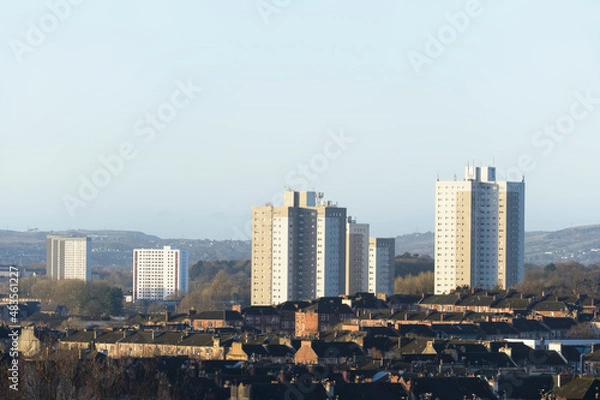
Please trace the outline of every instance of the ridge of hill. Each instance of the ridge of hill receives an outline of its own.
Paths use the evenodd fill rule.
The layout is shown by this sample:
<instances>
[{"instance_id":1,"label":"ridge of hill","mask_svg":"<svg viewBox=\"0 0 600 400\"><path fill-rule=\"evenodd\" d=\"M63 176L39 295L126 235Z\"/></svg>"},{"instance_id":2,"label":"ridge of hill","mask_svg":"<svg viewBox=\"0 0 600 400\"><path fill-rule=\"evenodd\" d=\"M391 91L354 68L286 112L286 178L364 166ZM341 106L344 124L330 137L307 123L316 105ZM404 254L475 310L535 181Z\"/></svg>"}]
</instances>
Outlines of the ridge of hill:
<instances>
[{"instance_id":1,"label":"ridge of hill","mask_svg":"<svg viewBox=\"0 0 600 400\"><path fill-rule=\"evenodd\" d=\"M92 238L91 267L130 267L133 248L154 248L169 246L187 250L189 254L190 266L199 261L220 260L250 260L251 242L238 240L182 239L164 239L136 231L110 230L74 230L55 232L45 232L34 230L24 232L5 230L0 230L0 264L32 265L45 263L46 253L46 236L52 234L80 236L88 236ZM551 262L574 261L587 265L600 262L600 224L568 228L551 232L526 232L525 243L525 262L543 265ZM400 235L396 237L396 254L401 255L405 253L434 256L434 234L430 232Z\"/></svg>"}]
</instances>

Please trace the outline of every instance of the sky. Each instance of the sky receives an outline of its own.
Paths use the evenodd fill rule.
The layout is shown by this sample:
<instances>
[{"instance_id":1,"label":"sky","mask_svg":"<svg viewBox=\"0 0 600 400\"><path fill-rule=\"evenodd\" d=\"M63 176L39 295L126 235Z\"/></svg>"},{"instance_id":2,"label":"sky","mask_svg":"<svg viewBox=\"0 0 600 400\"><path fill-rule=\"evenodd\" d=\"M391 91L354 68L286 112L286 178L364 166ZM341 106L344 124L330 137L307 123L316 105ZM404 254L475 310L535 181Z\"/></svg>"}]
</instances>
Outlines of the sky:
<instances>
[{"instance_id":1,"label":"sky","mask_svg":"<svg viewBox=\"0 0 600 400\"><path fill-rule=\"evenodd\" d=\"M316 190L345 208L360 222L371 223L371 235L384 237L433 230L435 180L463 179L466 164L495 165L500 179L526 181L526 231L549 230L600 223L597 157L600 153L600 2L596 1L382 1L333 0L324 2L298 0L178 1L141 0L133 1L34 0L2 2L0 28L0 229L22 230L107 229L136 230L166 238L248 239L251 206L279 202L284 189Z\"/></svg>"}]
</instances>

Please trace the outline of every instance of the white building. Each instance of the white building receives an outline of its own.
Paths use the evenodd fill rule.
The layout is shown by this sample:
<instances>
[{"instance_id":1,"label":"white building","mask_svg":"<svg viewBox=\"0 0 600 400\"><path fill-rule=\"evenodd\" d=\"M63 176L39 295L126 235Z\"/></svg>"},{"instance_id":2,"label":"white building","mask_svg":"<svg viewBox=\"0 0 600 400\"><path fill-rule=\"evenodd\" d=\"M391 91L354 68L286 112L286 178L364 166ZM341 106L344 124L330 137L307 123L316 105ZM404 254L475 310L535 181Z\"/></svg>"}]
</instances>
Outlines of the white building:
<instances>
[{"instance_id":1,"label":"white building","mask_svg":"<svg viewBox=\"0 0 600 400\"><path fill-rule=\"evenodd\" d=\"M91 239L86 237L71 237L52 235L48 235L47 241L46 273L49 278L58 280L67 279L77 279L86 281L91 280L91 269L89 266L91 244Z\"/></svg>"},{"instance_id":2,"label":"white building","mask_svg":"<svg viewBox=\"0 0 600 400\"><path fill-rule=\"evenodd\" d=\"M304 300L324 296L336 296L345 292L346 246L346 210L330 202L322 201L323 193L309 192L298 192L289 190L284 193L283 206L270 205L253 207L252 240L251 305L270 305L292 300Z\"/></svg>"},{"instance_id":3,"label":"white building","mask_svg":"<svg viewBox=\"0 0 600 400\"><path fill-rule=\"evenodd\" d=\"M389 295L395 292L395 238L369 238L368 283L367 291L371 293L385 293Z\"/></svg>"},{"instance_id":4,"label":"white building","mask_svg":"<svg viewBox=\"0 0 600 400\"><path fill-rule=\"evenodd\" d=\"M187 251L183 250L173 249L169 246L166 246L161 249L133 249L133 301L142 300L165 300L171 295L188 291L188 256Z\"/></svg>"},{"instance_id":5,"label":"white building","mask_svg":"<svg viewBox=\"0 0 600 400\"><path fill-rule=\"evenodd\" d=\"M448 293L458 287L479 287L490 289L497 286L503 289L509 288L522 280L524 272L524 182L514 182L496 181L495 167L467 167L464 181L436 181L435 220L435 294Z\"/></svg>"}]
</instances>

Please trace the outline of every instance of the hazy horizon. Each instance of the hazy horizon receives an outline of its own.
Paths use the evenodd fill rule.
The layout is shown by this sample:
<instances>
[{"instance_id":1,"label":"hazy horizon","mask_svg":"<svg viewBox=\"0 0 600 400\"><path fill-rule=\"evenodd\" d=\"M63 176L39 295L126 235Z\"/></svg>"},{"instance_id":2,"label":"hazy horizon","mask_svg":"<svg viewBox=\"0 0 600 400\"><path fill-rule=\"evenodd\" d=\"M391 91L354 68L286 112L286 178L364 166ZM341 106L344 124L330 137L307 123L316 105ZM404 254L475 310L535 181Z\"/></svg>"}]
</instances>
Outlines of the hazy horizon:
<instances>
[{"instance_id":1,"label":"hazy horizon","mask_svg":"<svg viewBox=\"0 0 600 400\"><path fill-rule=\"evenodd\" d=\"M525 173L526 231L548 231L600 223L598 174L592 164L600 148L600 85L600 3L585 1L506 1L396 2L381 4L336 0L322 4L299 1L248 0L235 5L205 1L182 1L172 4L155 0L126 2L108 1L52 0L5 4L0 19L0 163L0 206L5 212L0 228L14 230L114 229L139 231L165 238L247 239L251 207L277 201L284 189L315 190L348 209L348 214L371 225L371 236L386 237L433 230L435 180L463 179L466 164L497 166L499 179L519 180Z\"/></svg>"}]
</instances>

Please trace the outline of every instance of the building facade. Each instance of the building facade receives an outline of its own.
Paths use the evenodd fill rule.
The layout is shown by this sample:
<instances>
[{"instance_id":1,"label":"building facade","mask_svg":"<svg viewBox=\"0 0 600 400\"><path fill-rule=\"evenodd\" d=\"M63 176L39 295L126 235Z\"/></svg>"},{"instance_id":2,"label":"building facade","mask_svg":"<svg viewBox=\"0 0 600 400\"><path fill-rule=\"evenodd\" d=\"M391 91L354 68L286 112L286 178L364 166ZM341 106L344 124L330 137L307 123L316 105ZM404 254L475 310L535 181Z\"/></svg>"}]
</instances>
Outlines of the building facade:
<instances>
[{"instance_id":1,"label":"building facade","mask_svg":"<svg viewBox=\"0 0 600 400\"><path fill-rule=\"evenodd\" d=\"M91 246L90 247L91 239L87 237L70 237L50 235L47 239L46 273L49 278L57 280L68 279L77 279L86 281L91 280L91 269L89 265Z\"/></svg>"},{"instance_id":2,"label":"building facade","mask_svg":"<svg viewBox=\"0 0 600 400\"><path fill-rule=\"evenodd\" d=\"M186 250L173 249L169 246L166 246L161 249L133 249L133 301L142 300L165 300L170 296L182 292L187 292L188 288L188 255Z\"/></svg>"},{"instance_id":3,"label":"building facade","mask_svg":"<svg viewBox=\"0 0 600 400\"><path fill-rule=\"evenodd\" d=\"M395 238L369 238L368 281L367 291L371 293L384 293L388 295L394 294L395 290Z\"/></svg>"},{"instance_id":4,"label":"building facade","mask_svg":"<svg viewBox=\"0 0 600 400\"><path fill-rule=\"evenodd\" d=\"M495 167L466 167L465 179L461 181L436 181L435 220L435 294L448 293L458 287L479 287L490 289L497 286L503 289L509 288L522 280L524 272L524 198L525 186L524 181L518 182L497 181Z\"/></svg>"},{"instance_id":5,"label":"building facade","mask_svg":"<svg viewBox=\"0 0 600 400\"><path fill-rule=\"evenodd\" d=\"M346 245L346 209L329 202L321 201L323 194L314 192L299 192L291 190L284 192L283 206L268 205L252 208L252 259L251 282L251 305L267 305L326 296L337 295L345 291Z\"/></svg>"},{"instance_id":6,"label":"building facade","mask_svg":"<svg viewBox=\"0 0 600 400\"><path fill-rule=\"evenodd\" d=\"M353 218L348 218L346 227L347 237L346 269L345 273L346 277L346 289L345 293L349 295L359 292L365 292L369 291L368 285L369 273L369 231L370 229L369 224L361 223L357 223Z\"/></svg>"}]
</instances>

